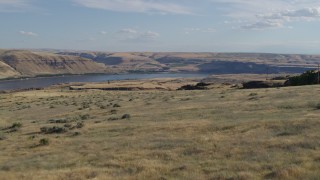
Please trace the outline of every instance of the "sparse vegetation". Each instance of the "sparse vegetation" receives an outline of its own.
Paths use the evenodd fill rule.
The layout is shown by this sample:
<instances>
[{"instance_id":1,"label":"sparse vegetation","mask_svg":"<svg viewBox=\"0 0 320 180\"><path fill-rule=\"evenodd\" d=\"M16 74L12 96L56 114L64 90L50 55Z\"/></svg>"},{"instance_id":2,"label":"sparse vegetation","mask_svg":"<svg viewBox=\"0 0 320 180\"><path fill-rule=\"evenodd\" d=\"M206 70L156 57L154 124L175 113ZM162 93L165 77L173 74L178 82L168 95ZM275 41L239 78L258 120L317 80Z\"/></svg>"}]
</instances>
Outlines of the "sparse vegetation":
<instances>
[{"instance_id":1,"label":"sparse vegetation","mask_svg":"<svg viewBox=\"0 0 320 180\"><path fill-rule=\"evenodd\" d=\"M90 115L88 114L82 114L84 115L79 115L80 119L82 120L86 120L90 118Z\"/></svg>"},{"instance_id":2,"label":"sparse vegetation","mask_svg":"<svg viewBox=\"0 0 320 180\"><path fill-rule=\"evenodd\" d=\"M45 138L43 138L39 140L39 144L40 146L44 146L49 145L49 139Z\"/></svg>"},{"instance_id":3,"label":"sparse vegetation","mask_svg":"<svg viewBox=\"0 0 320 180\"><path fill-rule=\"evenodd\" d=\"M108 179L317 179L320 175L320 160L319 151L320 147L319 101L319 86L304 86L263 89L241 89L233 88L229 85L212 85L206 91L165 91L161 90L137 91L99 91L95 90L77 91L54 89L16 92L1 94L0 103L0 143L0 178L11 179L81 179L85 178ZM28 109L20 111L10 111L26 104L31 105ZM81 110L77 109L85 102L90 104L90 108ZM7 127L20 128L13 133L7 133ZM115 108L113 104L120 104L122 107ZM54 104L55 108L48 108L50 104ZM71 105L75 101L79 106ZM103 104L107 109L100 108ZM20 125L13 123L20 121Z\"/></svg>"},{"instance_id":4,"label":"sparse vegetation","mask_svg":"<svg viewBox=\"0 0 320 180\"><path fill-rule=\"evenodd\" d=\"M18 122L13 123L11 126L10 126L6 128L1 129L4 130L5 130L7 134L8 133L12 133L17 131L22 127L22 123Z\"/></svg>"},{"instance_id":5,"label":"sparse vegetation","mask_svg":"<svg viewBox=\"0 0 320 180\"><path fill-rule=\"evenodd\" d=\"M51 119L50 118L49 123L59 123L57 124L61 123L65 123L69 122L65 119Z\"/></svg>"},{"instance_id":6,"label":"sparse vegetation","mask_svg":"<svg viewBox=\"0 0 320 180\"><path fill-rule=\"evenodd\" d=\"M115 117L111 117L107 120L110 121L115 121L120 119L116 117Z\"/></svg>"},{"instance_id":7,"label":"sparse vegetation","mask_svg":"<svg viewBox=\"0 0 320 180\"><path fill-rule=\"evenodd\" d=\"M259 94L255 93L250 93L249 96L257 96Z\"/></svg>"},{"instance_id":8,"label":"sparse vegetation","mask_svg":"<svg viewBox=\"0 0 320 180\"><path fill-rule=\"evenodd\" d=\"M79 132L75 132L74 131L73 136L78 136L82 134Z\"/></svg>"},{"instance_id":9,"label":"sparse vegetation","mask_svg":"<svg viewBox=\"0 0 320 180\"><path fill-rule=\"evenodd\" d=\"M130 119L131 117L131 115L129 114L125 114L120 118L123 119Z\"/></svg>"},{"instance_id":10,"label":"sparse vegetation","mask_svg":"<svg viewBox=\"0 0 320 180\"><path fill-rule=\"evenodd\" d=\"M62 127L58 127L54 126L55 127L44 127L40 128L41 133L48 134L56 134L65 133L67 130L66 129Z\"/></svg>"},{"instance_id":11,"label":"sparse vegetation","mask_svg":"<svg viewBox=\"0 0 320 180\"><path fill-rule=\"evenodd\" d=\"M84 127L84 123L82 122L78 122L75 127L79 129Z\"/></svg>"},{"instance_id":12,"label":"sparse vegetation","mask_svg":"<svg viewBox=\"0 0 320 180\"><path fill-rule=\"evenodd\" d=\"M3 140L7 139L6 138L1 132L0 134L0 141Z\"/></svg>"},{"instance_id":13,"label":"sparse vegetation","mask_svg":"<svg viewBox=\"0 0 320 180\"><path fill-rule=\"evenodd\" d=\"M112 114L116 114L117 112L117 110L113 109L109 112Z\"/></svg>"},{"instance_id":14,"label":"sparse vegetation","mask_svg":"<svg viewBox=\"0 0 320 180\"><path fill-rule=\"evenodd\" d=\"M11 129L17 129L22 127L22 123L18 122L14 123L13 122L12 126L8 127Z\"/></svg>"}]
</instances>

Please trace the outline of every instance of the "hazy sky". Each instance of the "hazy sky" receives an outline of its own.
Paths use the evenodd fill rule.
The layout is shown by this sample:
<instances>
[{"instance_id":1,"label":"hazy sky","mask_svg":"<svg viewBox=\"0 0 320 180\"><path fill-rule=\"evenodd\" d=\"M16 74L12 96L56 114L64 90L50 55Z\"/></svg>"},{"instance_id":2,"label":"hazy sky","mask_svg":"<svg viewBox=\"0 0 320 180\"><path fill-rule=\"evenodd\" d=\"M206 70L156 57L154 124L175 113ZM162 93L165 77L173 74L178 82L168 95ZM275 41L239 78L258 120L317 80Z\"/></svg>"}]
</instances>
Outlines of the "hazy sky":
<instances>
[{"instance_id":1,"label":"hazy sky","mask_svg":"<svg viewBox=\"0 0 320 180\"><path fill-rule=\"evenodd\" d=\"M44 48L112 51L162 51L231 52L265 52L288 53L309 53L320 54L320 0L0 0L0 48Z\"/></svg>"}]
</instances>

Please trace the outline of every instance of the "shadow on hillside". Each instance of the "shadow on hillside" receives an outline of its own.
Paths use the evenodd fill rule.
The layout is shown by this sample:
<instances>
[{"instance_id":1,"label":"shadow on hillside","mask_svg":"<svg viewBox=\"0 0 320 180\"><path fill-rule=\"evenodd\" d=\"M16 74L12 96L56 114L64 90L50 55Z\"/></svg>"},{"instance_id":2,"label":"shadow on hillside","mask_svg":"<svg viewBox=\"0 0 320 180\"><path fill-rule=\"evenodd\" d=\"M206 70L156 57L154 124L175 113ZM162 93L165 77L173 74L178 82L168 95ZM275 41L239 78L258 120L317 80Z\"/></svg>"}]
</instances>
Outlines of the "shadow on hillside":
<instances>
[{"instance_id":1,"label":"shadow on hillside","mask_svg":"<svg viewBox=\"0 0 320 180\"><path fill-rule=\"evenodd\" d=\"M102 56L98 56L93 60L99 63L102 63L106 65L118 65L122 63L123 63L123 59L120 57L110 57Z\"/></svg>"},{"instance_id":2,"label":"shadow on hillside","mask_svg":"<svg viewBox=\"0 0 320 180\"><path fill-rule=\"evenodd\" d=\"M287 73L301 73L307 71L305 70L310 70L310 68L302 67L279 67L267 65L248 62L240 62L218 61L213 61L213 62L202 64L198 66L199 70L199 72L203 73L224 74L245 74L243 73L250 74L268 74Z\"/></svg>"}]
</instances>

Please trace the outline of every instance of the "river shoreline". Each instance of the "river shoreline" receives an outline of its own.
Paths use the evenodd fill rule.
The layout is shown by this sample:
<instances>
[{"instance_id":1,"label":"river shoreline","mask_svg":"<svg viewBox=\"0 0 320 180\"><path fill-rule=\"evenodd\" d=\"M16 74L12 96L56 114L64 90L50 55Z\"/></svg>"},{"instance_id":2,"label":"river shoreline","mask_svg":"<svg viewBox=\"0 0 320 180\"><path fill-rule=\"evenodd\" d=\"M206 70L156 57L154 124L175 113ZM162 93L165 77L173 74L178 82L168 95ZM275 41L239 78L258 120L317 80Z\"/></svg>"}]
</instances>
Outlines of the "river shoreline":
<instances>
[{"instance_id":1,"label":"river shoreline","mask_svg":"<svg viewBox=\"0 0 320 180\"><path fill-rule=\"evenodd\" d=\"M137 80L142 79L165 78L195 78L200 77L204 78L208 76L208 74L192 73L156 73L134 74L104 74L98 73L100 74L92 74L70 75L64 75L45 77L33 77L21 79L1 80L0 83L0 91L14 90L25 89L34 89L45 88L54 85L58 84L62 84L76 82L102 82L118 80Z\"/></svg>"}]
</instances>

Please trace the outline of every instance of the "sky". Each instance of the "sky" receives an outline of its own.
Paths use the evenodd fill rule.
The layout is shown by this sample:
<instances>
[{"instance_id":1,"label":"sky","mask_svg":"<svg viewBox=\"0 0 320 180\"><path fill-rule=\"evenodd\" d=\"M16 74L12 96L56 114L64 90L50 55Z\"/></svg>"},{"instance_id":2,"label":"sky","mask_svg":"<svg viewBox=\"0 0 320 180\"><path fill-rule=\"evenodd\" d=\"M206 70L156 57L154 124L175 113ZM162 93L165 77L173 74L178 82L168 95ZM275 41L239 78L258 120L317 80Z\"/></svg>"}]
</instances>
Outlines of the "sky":
<instances>
[{"instance_id":1,"label":"sky","mask_svg":"<svg viewBox=\"0 0 320 180\"><path fill-rule=\"evenodd\" d=\"M119 52L137 51L142 52L256 52L281 53L320 54L320 0L186 0L0 0L0 48L5 49L13 48L18 49L45 49L92 50L98 51Z\"/></svg>"}]
</instances>

